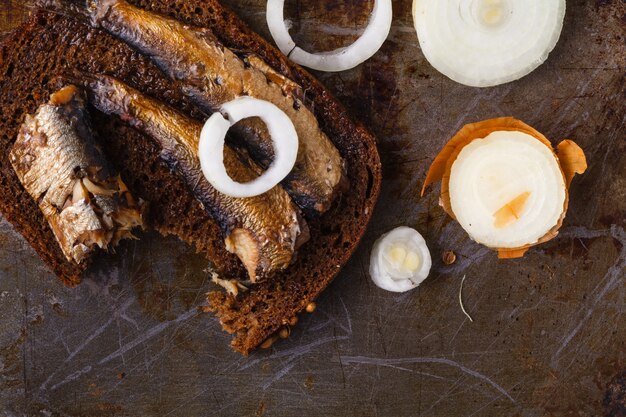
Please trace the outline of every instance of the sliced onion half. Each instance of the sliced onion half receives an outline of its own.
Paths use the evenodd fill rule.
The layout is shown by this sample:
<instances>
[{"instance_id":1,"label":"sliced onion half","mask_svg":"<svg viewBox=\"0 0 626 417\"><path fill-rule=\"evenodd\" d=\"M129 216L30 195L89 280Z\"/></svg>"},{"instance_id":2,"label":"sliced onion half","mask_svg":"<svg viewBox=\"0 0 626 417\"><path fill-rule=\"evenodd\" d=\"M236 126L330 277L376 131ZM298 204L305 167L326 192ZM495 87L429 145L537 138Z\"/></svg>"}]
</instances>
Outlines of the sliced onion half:
<instances>
[{"instance_id":1,"label":"sliced onion half","mask_svg":"<svg viewBox=\"0 0 626 417\"><path fill-rule=\"evenodd\" d=\"M523 256L529 247L551 240L558 234L568 207L568 189L574 175L583 173L588 168L582 148L567 139L558 145L558 157L551 144L541 133L520 121L512 118L500 118L467 125L453 137L435 159L427 175L422 194L432 182L442 180L440 203L446 212L456 219L473 240L498 251L501 258L514 258Z\"/></svg>"},{"instance_id":2,"label":"sliced onion half","mask_svg":"<svg viewBox=\"0 0 626 417\"><path fill-rule=\"evenodd\" d=\"M382 289L393 292L405 292L415 288L428 277L432 263L430 253L423 237L414 229L407 227L398 227L378 239L374 245L370 259L370 275L375 285Z\"/></svg>"},{"instance_id":3,"label":"sliced onion half","mask_svg":"<svg viewBox=\"0 0 626 417\"><path fill-rule=\"evenodd\" d=\"M428 61L439 71L453 80L469 86L480 87L493 86L516 80L528 74L544 62L557 43L562 29L566 5L565 0L413 0L413 17L421 48Z\"/></svg>"},{"instance_id":4,"label":"sliced onion half","mask_svg":"<svg viewBox=\"0 0 626 417\"><path fill-rule=\"evenodd\" d=\"M373 56L382 46L390 31L392 19L392 0L375 0L374 7L368 24L361 37L350 46L327 52L315 54L307 52L296 45L289 33L289 29L284 19L284 0L268 0L266 17L269 30L279 49L293 61L306 67L321 71L332 72L347 70L355 67Z\"/></svg>"},{"instance_id":5,"label":"sliced onion half","mask_svg":"<svg viewBox=\"0 0 626 417\"><path fill-rule=\"evenodd\" d=\"M237 198L242 198L258 196L270 190L282 181L292 170L296 161L299 143L297 133L291 119L281 110L272 103L250 97L241 97L223 105L220 113L216 112L207 121L202 130L199 143L199 159L204 176L215 189L226 195ZM224 164L224 154L225 138L229 129L239 121L250 117L259 117L266 125L274 145L275 159L268 169L260 176L254 180L247 183L234 182L228 174Z\"/></svg>"}]
</instances>

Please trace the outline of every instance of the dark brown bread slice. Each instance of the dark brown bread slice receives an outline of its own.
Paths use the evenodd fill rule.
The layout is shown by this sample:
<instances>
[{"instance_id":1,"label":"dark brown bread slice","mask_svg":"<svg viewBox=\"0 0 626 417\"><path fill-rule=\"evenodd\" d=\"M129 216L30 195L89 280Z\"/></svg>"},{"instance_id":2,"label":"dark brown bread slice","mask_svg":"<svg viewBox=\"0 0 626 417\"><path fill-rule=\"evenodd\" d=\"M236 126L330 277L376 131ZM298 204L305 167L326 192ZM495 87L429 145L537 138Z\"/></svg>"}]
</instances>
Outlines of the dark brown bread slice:
<instances>
[{"instance_id":1,"label":"dark brown bread slice","mask_svg":"<svg viewBox=\"0 0 626 417\"><path fill-rule=\"evenodd\" d=\"M96 32L82 24L53 14L39 13L14 33L4 44L0 58L0 108L5 116L0 121L0 149L9 149L26 114L31 113L60 85L55 82L56 75L78 71L110 74L138 86L144 91L167 101L186 112L199 117L198 111L190 107L178 92L178 87L170 82L148 59L136 53L126 45L101 32ZM222 272L238 275L242 269L237 258L225 251L218 225L206 215L195 198L189 193L180 193L187 188L181 178L171 175L170 171L159 159L159 148L155 143L117 120L93 112L95 129L99 134L105 157L119 168L123 179L131 190L137 190L137 196L149 202L152 207L147 220L148 226L155 228L164 234L172 234L195 246L198 251L204 253ZM35 203L26 194L9 164L7 154L3 151L0 155L0 211L26 238L48 264L67 285L77 285L80 281L80 275L87 265L78 265L65 261L51 232Z\"/></svg>"},{"instance_id":2,"label":"dark brown bread slice","mask_svg":"<svg viewBox=\"0 0 626 417\"><path fill-rule=\"evenodd\" d=\"M276 70L302 84L314 108L321 126L347 160L350 191L337 200L332 209L322 217L308 219L311 230L311 240L301 250L296 263L274 281L255 286L236 298L221 292L210 292L209 301L225 329L235 335L232 345L239 352L247 354L293 318L320 294L351 256L364 232L378 195L381 173L375 139L363 126L350 120L344 108L309 74L290 62L269 44L251 31L231 12L214 0L162 1L133 0L133 4L170 15L194 25L209 27L228 46L239 51L257 53ZM46 13L38 13L4 43L0 57L0 109L5 116L0 122L0 149L7 149L12 143L25 113L33 111L55 87L50 81L55 75L76 70L113 75L144 92L160 99L199 119L203 116L183 97L177 84L169 80L147 59L107 34L93 30L78 22ZM217 225L202 210L190 192L185 191L182 180L171 173L159 159L157 144L118 121L100 114L94 114L94 125L101 134L103 148L109 159L116 164L131 191L151 204L148 223L164 234L173 234L193 245L213 262L224 277L242 275L242 269L235 257L225 252ZM0 209L66 283L75 285L83 268L66 263L42 216L21 187L3 152L0 156Z\"/></svg>"}]
</instances>

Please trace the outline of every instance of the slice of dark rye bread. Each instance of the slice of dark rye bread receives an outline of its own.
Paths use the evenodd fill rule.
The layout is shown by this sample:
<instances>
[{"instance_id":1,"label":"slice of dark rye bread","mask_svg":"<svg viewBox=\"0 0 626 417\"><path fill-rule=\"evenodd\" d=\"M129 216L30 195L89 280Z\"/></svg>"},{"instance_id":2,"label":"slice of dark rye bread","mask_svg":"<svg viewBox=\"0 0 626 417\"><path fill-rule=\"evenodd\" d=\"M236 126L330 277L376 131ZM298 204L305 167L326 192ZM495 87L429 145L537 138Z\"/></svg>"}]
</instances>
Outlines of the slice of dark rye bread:
<instances>
[{"instance_id":1,"label":"slice of dark rye bread","mask_svg":"<svg viewBox=\"0 0 626 417\"><path fill-rule=\"evenodd\" d=\"M374 137L360 124L351 120L343 106L313 77L248 28L237 16L214 0L131 0L135 5L174 17L189 24L210 28L225 45L240 53L256 53L276 70L300 84L306 91L308 105L313 108L322 128L335 144L347 162L350 191L340 197L329 211L319 218L307 218L311 231L311 240L300 249L296 262L286 271L270 281L256 285L234 297L221 291L209 292L208 297L211 310L217 314L224 329L235 335L232 345L234 349L246 355L304 310L332 280L354 252L371 216L380 188L381 168ZM8 150L14 141L25 114L34 112L58 85L53 81L57 75L80 72L112 75L200 120L203 116L182 94L179 85L165 76L150 60L108 34L92 29L77 21L47 12L39 11L4 41L0 55L0 157L0 211L29 242L42 258L68 286L77 285L87 264L78 266L66 261L36 204L21 186L8 160ZM159 148L155 142L114 118L99 113L92 109L94 125L107 158L120 170L122 177L134 195L149 202L148 225L165 235L174 235L192 245L209 259L224 278L245 275L237 258L225 251L219 227L203 210L179 177L171 172L159 158Z\"/></svg>"}]
</instances>

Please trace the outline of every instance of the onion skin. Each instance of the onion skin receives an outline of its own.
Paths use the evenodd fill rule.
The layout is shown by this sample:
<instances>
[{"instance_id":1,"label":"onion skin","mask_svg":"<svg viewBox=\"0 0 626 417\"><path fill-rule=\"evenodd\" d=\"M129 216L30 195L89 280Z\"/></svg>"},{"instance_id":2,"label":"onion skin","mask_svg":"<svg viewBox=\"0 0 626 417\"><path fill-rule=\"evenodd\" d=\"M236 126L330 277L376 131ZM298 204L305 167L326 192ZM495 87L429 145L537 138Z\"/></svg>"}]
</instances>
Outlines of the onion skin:
<instances>
[{"instance_id":1,"label":"onion skin","mask_svg":"<svg viewBox=\"0 0 626 417\"><path fill-rule=\"evenodd\" d=\"M565 140L557 145L557 153L565 178L568 189L573 178L576 174L583 174L586 170L588 166L584 152L577 144L570 140Z\"/></svg>"},{"instance_id":2,"label":"onion skin","mask_svg":"<svg viewBox=\"0 0 626 417\"><path fill-rule=\"evenodd\" d=\"M421 192L423 197L427 189L434 182L441 181L441 190L439 204L449 216L456 220L450 200L449 189L450 177L452 166L463 148L472 141L483 139L491 133L497 131L518 131L528 134L544 144L552 151L559 164L566 185L564 207L558 222L550 231L536 242L517 248L491 248L498 252L499 259L511 259L523 257L530 247L544 243L556 237L566 215L569 199L569 194L568 190L574 176L585 172L587 168L587 162L583 150L571 140L564 140L557 147L556 153L551 143L543 134L521 121L511 117L502 117L465 125L444 147L436 157L430 167Z\"/></svg>"}]
</instances>

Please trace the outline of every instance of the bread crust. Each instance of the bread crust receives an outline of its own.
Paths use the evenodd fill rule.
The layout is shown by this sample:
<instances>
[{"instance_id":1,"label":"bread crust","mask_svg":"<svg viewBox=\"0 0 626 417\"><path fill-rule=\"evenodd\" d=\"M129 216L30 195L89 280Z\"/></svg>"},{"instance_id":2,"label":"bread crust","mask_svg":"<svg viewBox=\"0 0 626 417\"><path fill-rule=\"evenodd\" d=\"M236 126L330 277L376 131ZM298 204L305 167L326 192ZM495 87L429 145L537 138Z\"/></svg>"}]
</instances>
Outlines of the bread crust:
<instances>
[{"instance_id":1,"label":"bread crust","mask_svg":"<svg viewBox=\"0 0 626 417\"><path fill-rule=\"evenodd\" d=\"M313 302L333 279L355 251L371 217L380 190L381 168L375 138L363 125L352 120L343 106L310 74L286 58L276 49L249 28L232 12L215 0L177 0L165 1L131 0L135 5L174 17L190 24L209 28L227 46L241 53L257 54L276 71L300 84L307 93L306 101L314 110L321 127L347 161L350 191L339 198L323 216L308 219L312 238L301 250L295 263L275 280L256 285L236 298L221 291L209 292L208 297L211 309L219 318L224 330L234 334L233 349L246 355L289 322ZM184 97L177 83L170 80L146 58L111 36L71 19L46 12L38 12L4 41L0 55L0 108L6 116L0 123L0 147L6 150L12 145L24 116L46 100L54 89L53 80L56 75L81 71L109 74L150 95L160 99L199 120L203 119L202 113ZM133 194L151 203L147 224L165 235L172 234L193 245L211 261L223 277L241 276L243 270L237 259L224 250L219 227L201 208L190 192L180 192L184 187L182 180L171 173L158 157L159 148L152 140L113 118L94 113L94 127L100 134L103 151L117 167ZM67 285L77 285L86 265L73 265L65 260L37 206L24 191L3 152L0 156L0 211L29 242L43 259Z\"/></svg>"}]
</instances>

